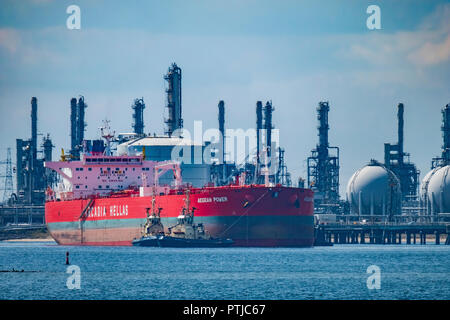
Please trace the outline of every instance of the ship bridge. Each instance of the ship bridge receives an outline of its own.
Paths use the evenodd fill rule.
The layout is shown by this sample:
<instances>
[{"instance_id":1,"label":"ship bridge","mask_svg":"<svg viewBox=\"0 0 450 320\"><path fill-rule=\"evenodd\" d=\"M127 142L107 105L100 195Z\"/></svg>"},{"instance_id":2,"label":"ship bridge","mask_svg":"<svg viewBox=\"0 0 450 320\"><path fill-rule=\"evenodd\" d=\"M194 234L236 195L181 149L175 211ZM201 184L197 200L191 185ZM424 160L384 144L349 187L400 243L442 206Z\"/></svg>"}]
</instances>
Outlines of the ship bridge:
<instances>
[{"instance_id":1,"label":"ship bridge","mask_svg":"<svg viewBox=\"0 0 450 320\"><path fill-rule=\"evenodd\" d=\"M170 137L166 136L148 136L141 138L130 140L118 145L117 150L118 155L141 156L150 161L178 161L181 163L182 177L183 181L195 187L202 187L211 182L210 165L203 162L203 156L205 149L209 144L208 142L204 144L185 138L174 136ZM172 179L171 173L167 173L160 178L161 184L168 184Z\"/></svg>"},{"instance_id":2,"label":"ship bridge","mask_svg":"<svg viewBox=\"0 0 450 320\"><path fill-rule=\"evenodd\" d=\"M164 162L160 162L144 160L142 156L84 156L82 160L72 161L45 162L45 167L53 170L59 174L62 180L58 187L58 198L65 199L74 199L83 198L94 195L106 195L129 188L149 187L160 183L159 177L161 174L157 169L163 165L179 166L179 163L168 161ZM173 183L173 174L170 180L165 184L169 185Z\"/></svg>"}]
</instances>

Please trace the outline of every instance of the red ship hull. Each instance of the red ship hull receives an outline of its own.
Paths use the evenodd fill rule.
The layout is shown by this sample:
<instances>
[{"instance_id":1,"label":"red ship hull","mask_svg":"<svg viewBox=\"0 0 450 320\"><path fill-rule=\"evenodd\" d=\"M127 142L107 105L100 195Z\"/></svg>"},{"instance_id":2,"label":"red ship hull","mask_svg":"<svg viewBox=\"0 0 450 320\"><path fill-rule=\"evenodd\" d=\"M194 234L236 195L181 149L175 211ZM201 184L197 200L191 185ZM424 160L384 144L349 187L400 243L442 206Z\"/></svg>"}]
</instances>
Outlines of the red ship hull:
<instances>
[{"instance_id":1,"label":"red ship hull","mask_svg":"<svg viewBox=\"0 0 450 320\"><path fill-rule=\"evenodd\" d=\"M232 238L236 246L312 246L314 241L313 200L313 192L308 189L281 187L247 186L229 186L198 189L191 189L190 196L191 206L195 208L195 222L204 224L213 237ZM128 195L94 199L90 204L90 199L47 202L45 213L48 230L57 243L63 245L131 245L132 240L141 236L141 232L146 219L146 208L151 208L152 198ZM175 224L184 204L185 194L173 194L156 196L156 207L162 208L161 219L165 228ZM86 208L87 215L80 217Z\"/></svg>"}]
</instances>

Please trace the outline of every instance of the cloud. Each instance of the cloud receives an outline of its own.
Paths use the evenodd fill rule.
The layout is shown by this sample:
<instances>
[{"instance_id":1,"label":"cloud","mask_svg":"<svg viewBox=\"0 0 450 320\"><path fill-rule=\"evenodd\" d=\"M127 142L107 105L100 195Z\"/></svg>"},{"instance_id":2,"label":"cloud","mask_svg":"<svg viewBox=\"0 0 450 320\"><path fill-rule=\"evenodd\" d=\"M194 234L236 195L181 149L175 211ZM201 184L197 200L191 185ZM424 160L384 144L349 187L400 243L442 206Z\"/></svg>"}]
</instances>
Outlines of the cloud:
<instances>
[{"instance_id":1,"label":"cloud","mask_svg":"<svg viewBox=\"0 0 450 320\"><path fill-rule=\"evenodd\" d=\"M383 33L375 31L362 35L356 35L350 40L349 45L340 55L344 54L351 58L359 59L367 62L371 65L378 66L397 66L421 68L445 63L450 60L450 4L437 6L435 10L431 15L427 16L416 30L412 31L401 31L391 34Z\"/></svg>"},{"instance_id":2,"label":"cloud","mask_svg":"<svg viewBox=\"0 0 450 320\"><path fill-rule=\"evenodd\" d=\"M4 29L0 29L0 46L1 48L6 49L7 52L11 54L15 54L17 51L20 44L20 36L19 32L13 29L10 29L6 28Z\"/></svg>"},{"instance_id":3,"label":"cloud","mask_svg":"<svg viewBox=\"0 0 450 320\"><path fill-rule=\"evenodd\" d=\"M408 56L408 60L419 66L430 66L444 63L450 60L450 4L446 4L437 6L436 10L429 16L425 18L420 28L422 30L428 31L430 35L429 39L428 39L412 52Z\"/></svg>"},{"instance_id":4,"label":"cloud","mask_svg":"<svg viewBox=\"0 0 450 320\"><path fill-rule=\"evenodd\" d=\"M434 30L441 31L442 34L448 34L450 31L450 4L442 4L437 6L433 13L428 16L424 18L419 28L419 29L424 30Z\"/></svg>"},{"instance_id":5,"label":"cloud","mask_svg":"<svg viewBox=\"0 0 450 320\"><path fill-rule=\"evenodd\" d=\"M64 54L55 45L56 43L63 44L61 40L63 37L61 30L65 29L52 27L35 30L25 30L9 28L0 28L0 54L8 54L7 58L0 62L0 67L5 67L17 69L53 64L57 63L62 66L68 60ZM52 45L50 39L54 40L55 44Z\"/></svg>"},{"instance_id":6,"label":"cloud","mask_svg":"<svg viewBox=\"0 0 450 320\"><path fill-rule=\"evenodd\" d=\"M434 43L428 42L408 56L409 60L419 65L433 65L448 61L450 58L450 34L444 41L440 43Z\"/></svg>"},{"instance_id":7,"label":"cloud","mask_svg":"<svg viewBox=\"0 0 450 320\"><path fill-rule=\"evenodd\" d=\"M0 146L13 145L16 137L27 137L29 133L29 101L31 96L37 96L39 105L39 129L50 132L57 146L66 146L69 142L69 99L83 93L89 106L86 117L88 122L86 137L95 138L98 134L97 126L107 115L116 130L130 131L131 126L131 104L134 98L143 96L146 103L146 132L162 132L165 99L163 75L171 62L176 61L183 70L183 99L185 127L191 126L194 120L201 119L215 127L217 120L215 109L219 98L226 101L227 126L236 128L254 126L254 105L256 100L273 100L275 108L274 125L283 129L280 140L287 151L286 156L289 168L294 175L306 173L305 159L316 142L315 107L320 100L329 100L332 106L330 142L341 147L343 160L341 179L346 182L356 168L372 157L382 158L383 146L389 132L396 133L389 125L396 122L391 109L399 100L412 109L407 122L413 128L421 127L425 130L408 130L409 151L414 155L414 161L422 156L422 168L428 168L429 157L439 148L440 106L448 100L449 77L444 68L430 68L433 64L439 66L446 61L450 11L444 6L426 19L417 29L399 32L371 31L359 33L298 34L294 32L281 36L250 34L197 33L192 31L163 33L152 28L90 27L75 31L66 29L63 18L61 25L43 28L0 29L0 106L2 138ZM362 146L354 153L355 146ZM391 123L387 115L392 113Z\"/></svg>"}]
</instances>

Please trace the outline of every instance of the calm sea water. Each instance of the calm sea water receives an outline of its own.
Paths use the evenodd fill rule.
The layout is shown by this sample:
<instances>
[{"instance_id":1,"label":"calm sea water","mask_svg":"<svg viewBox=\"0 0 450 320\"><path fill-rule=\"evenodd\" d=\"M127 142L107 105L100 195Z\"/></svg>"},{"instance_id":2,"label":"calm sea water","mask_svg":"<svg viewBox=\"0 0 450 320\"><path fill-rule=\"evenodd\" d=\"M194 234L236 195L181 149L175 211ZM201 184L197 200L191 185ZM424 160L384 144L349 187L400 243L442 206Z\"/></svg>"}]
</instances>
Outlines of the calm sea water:
<instances>
[{"instance_id":1,"label":"calm sea water","mask_svg":"<svg viewBox=\"0 0 450 320\"><path fill-rule=\"evenodd\" d=\"M59 246L51 242L0 242L0 270L25 270L21 273L0 272L0 299L298 299L450 299L450 247L431 245L337 245L333 247L299 248L242 248L196 249L121 247L71 247ZM70 263L80 267L80 289L68 289L66 283L70 274L66 273L65 251L70 251ZM366 283L369 276L366 272L369 265L377 265L380 269L381 289L369 290Z\"/></svg>"}]
</instances>

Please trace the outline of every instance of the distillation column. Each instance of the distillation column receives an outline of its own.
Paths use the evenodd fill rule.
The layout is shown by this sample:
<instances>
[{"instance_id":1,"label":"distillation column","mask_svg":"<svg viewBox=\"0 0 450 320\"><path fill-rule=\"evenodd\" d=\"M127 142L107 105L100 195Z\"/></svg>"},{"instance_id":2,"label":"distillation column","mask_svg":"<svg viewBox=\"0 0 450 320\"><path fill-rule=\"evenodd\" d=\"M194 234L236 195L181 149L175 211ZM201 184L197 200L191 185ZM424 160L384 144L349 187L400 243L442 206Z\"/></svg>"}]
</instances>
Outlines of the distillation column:
<instances>
[{"instance_id":1,"label":"distillation column","mask_svg":"<svg viewBox=\"0 0 450 320\"><path fill-rule=\"evenodd\" d=\"M165 134L171 136L175 130L183 128L182 112L181 87L181 69L174 63L173 63L164 78L168 83L168 88L166 89L167 95L167 103L168 117L165 121L167 126Z\"/></svg>"},{"instance_id":2,"label":"distillation column","mask_svg":"<svg viewBox=\"0 0 450 320\"><path fill-rule=\"evenodd\" d=\"M132 108L134 110L133 117L133 122L132 126L134 130L134 132L138 135L143 135L144 133L144 121L143 112L145 108L145 106L143 98L139 99L135 99Z\"/></svg>"}]
</instances>

